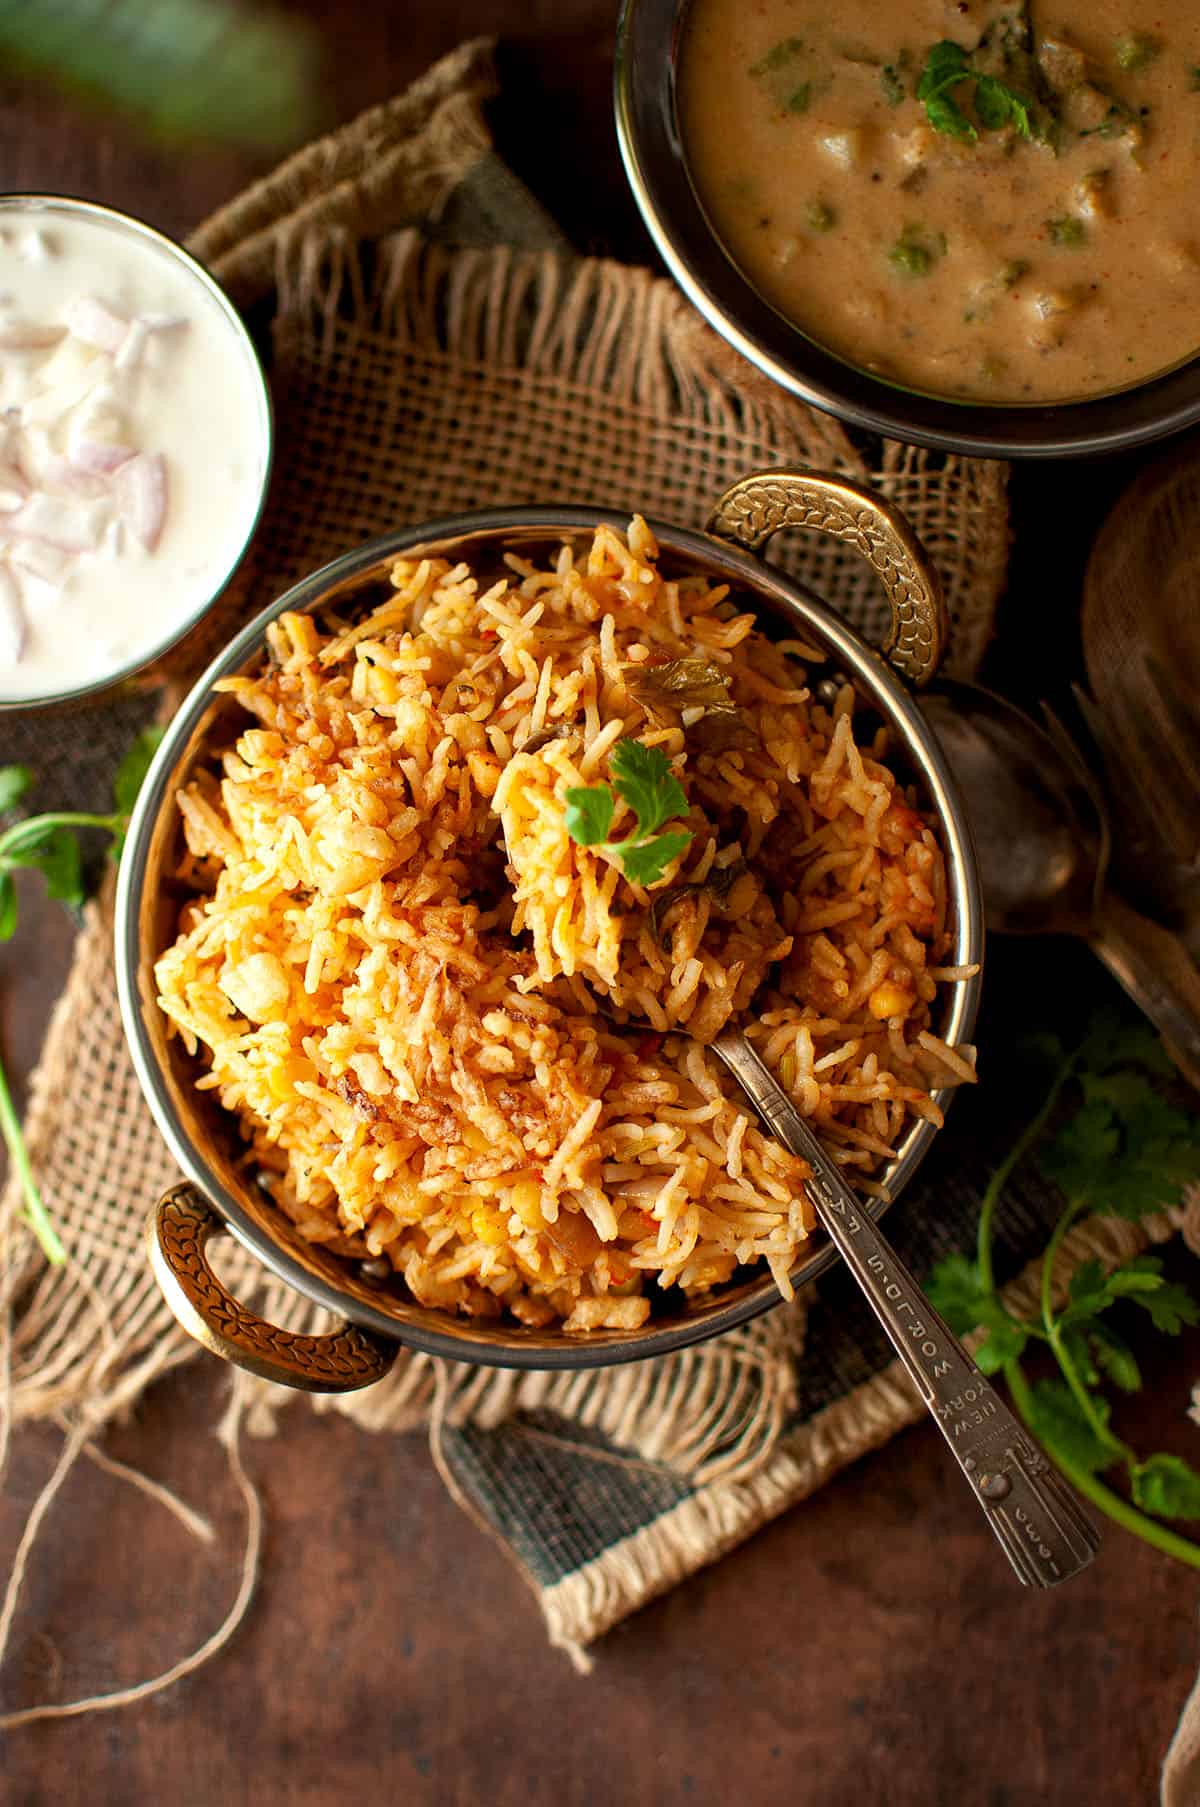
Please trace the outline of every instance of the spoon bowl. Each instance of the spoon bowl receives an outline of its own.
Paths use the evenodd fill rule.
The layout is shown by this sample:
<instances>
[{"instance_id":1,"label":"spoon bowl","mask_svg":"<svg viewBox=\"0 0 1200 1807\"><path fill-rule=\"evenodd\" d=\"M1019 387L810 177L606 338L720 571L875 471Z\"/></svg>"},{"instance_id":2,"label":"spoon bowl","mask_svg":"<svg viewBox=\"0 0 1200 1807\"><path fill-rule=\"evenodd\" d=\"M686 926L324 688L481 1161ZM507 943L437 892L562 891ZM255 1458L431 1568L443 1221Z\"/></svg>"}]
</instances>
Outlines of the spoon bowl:
<instances>
[{"instance_id":1,"label":"spoon bowl","mask_svg":"<svg viewBox=\"0 0 1200 1807\"><path fill-rule=\"evenodd\" d=\"M925 709L966 797L981 872L987 927L994 932L1014 934L1087 933L1102 893L1108 863L1109 835L1103 806L1083 774L1058 741L1014 705L979 686L945 680L925 700Z\"/></svg>"},{"instance_id":2,"label":"spoon bowl","mask_svg":"<svg viewBox=\"0 0 1200 1807\"><path fill-rule=\"evenodd\" d=\"M963 793L975 842L988 931L1007 934L1068 934L1084 939L1164 1038L1179 1067L1193 1084L1200 1085L1200 975L1170 933L1138 913L1106 887L1112 838L1104 800L1083 759L1057 722L1050 733L1012 704L981 687L944 679L924 700L925 711Z\"/></svg>"}]
</instances>

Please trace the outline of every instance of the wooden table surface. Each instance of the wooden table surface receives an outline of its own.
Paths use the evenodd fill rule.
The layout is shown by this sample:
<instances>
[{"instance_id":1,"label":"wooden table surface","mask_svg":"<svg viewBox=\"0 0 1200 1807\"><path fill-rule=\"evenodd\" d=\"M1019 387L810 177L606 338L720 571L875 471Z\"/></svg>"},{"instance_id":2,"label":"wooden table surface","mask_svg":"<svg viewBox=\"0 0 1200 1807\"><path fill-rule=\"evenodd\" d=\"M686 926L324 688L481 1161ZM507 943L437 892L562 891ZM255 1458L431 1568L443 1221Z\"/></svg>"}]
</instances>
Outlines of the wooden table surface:
<instances>
[{"instance_id":1,"label":"wooden table surface","mask_svg":"<svg viewBox=\"0 0 1200 1807\"><path fill-rule=\"evenodd\" d=\"M374 1438L299 1407L273 1442L251 1442L247 1460L265 1500L268 1526L257 1601L235 1642L212 1664L159 1698L129 1710L16 1731L0 1758L0 1799L17 1807L120 1803L190 1807L330 1807L343 1800L579 1807L613 1803L885 1804L889 1807L1127 1807L1154 1799L1158 1766L1200 1657L1195 1576L1112 1528L1094 1569L1062 1591L1032 1598L1013 1585L930 1426L910 1431L602 1642L587 1680L547 1645L538 1612L517 1574L447 1498L420 1437ZM608 105L613 7L602 0L413 0L397 8L323 0L302 9L321 31L331 118L341 120L398 90L445 49L482 30L503 35L508 96L495 115L503 150L584 249L652 257L619 172ZM57 1505L18 1611L4 1685L5 1705L107 1690L167 1665L210 1633L230 1605L229 1557L203 1549L121 1483L84 1464ZM261 171L263 160L230 151L169 152L51 92L0 76L0 186L92 195L181 233ZM110 1440L111 1451L205 1504L236 1548L243 1524L211 1427L225 1397L223 1372L203 1359L159 1385ZM19 939L0 951L0 1023L6 1056L23 1086L69 957L70 921L56 906L26 910ZM1184 1413L1200 1353L1196 1334L1151 1359L1153 1386L1136 1413L1138 1443L1196 1454ZM1064 659L1073 647L1070 612L1086 542L1122 471L1062 477L1088 505L1053 553ZM17 1438L0 1503L3 1564L59 1447L58 1433L35 1428ZM1017 482L1017 591L1046 579L1048 512L1038 513L1038 485Z\"/></svg>"}]
</instances>

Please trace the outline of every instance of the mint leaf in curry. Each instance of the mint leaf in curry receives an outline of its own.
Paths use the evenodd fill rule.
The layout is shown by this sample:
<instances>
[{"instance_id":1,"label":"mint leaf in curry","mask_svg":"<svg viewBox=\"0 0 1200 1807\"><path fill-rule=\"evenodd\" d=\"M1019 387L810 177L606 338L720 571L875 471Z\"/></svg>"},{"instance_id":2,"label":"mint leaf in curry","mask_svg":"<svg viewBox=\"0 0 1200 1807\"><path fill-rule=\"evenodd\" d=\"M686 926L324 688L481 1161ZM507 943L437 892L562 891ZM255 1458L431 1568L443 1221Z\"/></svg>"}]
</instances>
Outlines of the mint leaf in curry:
<instances>
[{"instance_id":1,"label":"mint leaf in curry","mask_svg":"<svg viewBox=\"0 0 1200 1807\"><path fill-rule=\"evenodd\" d=\"M962 46L944 39L930 49L917 89L917 97L923 103L929 124L939 132L969 143L978 143L979 131L963 108L962 100L971 98L977 120L985 130L1000 130L1010 125L1022 138L1031 139L1039 135L1034 122L1034 99L996 75L976 68Z\"/></svg>"}]
</instances>

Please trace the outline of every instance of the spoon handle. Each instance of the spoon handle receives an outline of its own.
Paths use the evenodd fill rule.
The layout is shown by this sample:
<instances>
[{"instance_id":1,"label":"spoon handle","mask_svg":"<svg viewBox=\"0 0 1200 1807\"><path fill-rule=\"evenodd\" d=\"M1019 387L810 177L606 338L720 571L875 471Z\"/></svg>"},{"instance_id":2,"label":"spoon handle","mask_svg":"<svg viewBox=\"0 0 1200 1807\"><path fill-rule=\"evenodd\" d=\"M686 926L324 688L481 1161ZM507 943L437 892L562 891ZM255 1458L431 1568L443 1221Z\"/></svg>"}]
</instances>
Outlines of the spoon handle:
<instances>
[{"instance_id":1,"label":"spoon handle","mask_svg":"<svg viewBox=\"0 0 1200 1807\"><path fill-rule=\"evenodd\" d=\"M1200 974L1175 938L1157 924L1146 919L1110 891L1101 900L1087 939L1096 954L1165 1040L1174 1059L1192 1085L1200 1088Z\"/></svg>"},{"instance_id":2,"label":"spoon handle","mask_svg":"<svg viewBox=\"0 0 1200 1807\"><path fill-rule=\"evenodd\" d=\"M810 1164L813 1176L806 1188L818 1217L856 1279L959 1464L994 1533L1023 1584L1046 1588L1065 1580L1089 1565L1099 1546L1098 1533L1063 1480L967 1354L863 1208L807 1124L742 1035L726 1033L712 1045L777 1138Z\"/></svg>"}]
</instances>

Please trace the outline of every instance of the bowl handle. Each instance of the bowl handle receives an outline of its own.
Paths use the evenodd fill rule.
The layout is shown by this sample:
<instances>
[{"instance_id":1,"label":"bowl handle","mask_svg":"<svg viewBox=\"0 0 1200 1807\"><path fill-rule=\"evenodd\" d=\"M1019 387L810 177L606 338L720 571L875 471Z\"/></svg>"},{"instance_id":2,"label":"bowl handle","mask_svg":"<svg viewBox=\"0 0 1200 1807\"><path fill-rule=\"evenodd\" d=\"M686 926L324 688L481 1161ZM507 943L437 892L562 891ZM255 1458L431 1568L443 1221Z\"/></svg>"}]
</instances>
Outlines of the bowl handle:
<instances>
[{"instance_id":1,"label":"bowl handle","mask_svg":"<svg viewBox=\"0 0 1200 1807\"><path fill-rule=\"evenodd\" d=\"M891 630L882 652L889 661L914 687L925 685L938 669L946 637L946 613L940 580L925 551L902 513L872 490L827 474L801 468L764 470L748 474L721 494L706 523L707 531L757 554L776 531L790 527L822 532L853 545L867 561L886 590L892 610Z\"/></svg>"},{"instance_id":2,"label":"bowl handle","mask_svg":"<svg viewBox=\"0 0 1200 1807\"><path fill-rule=\"evenodd\" d=\"M168 1191L150 1214L146 1229L150 1261L162 1293L181 1327L213 1354L270 1381L310 1392L343 1392L361 1388L383 1378L395 1360L401 1344L373 1336L349 1322L327 1335L301 1335L269 1324L231 1297L206 1259L205 1247L211 1235L223 1233L227 1226L195 1187L185 1182Z\"/></svg>"}]
</instances>

